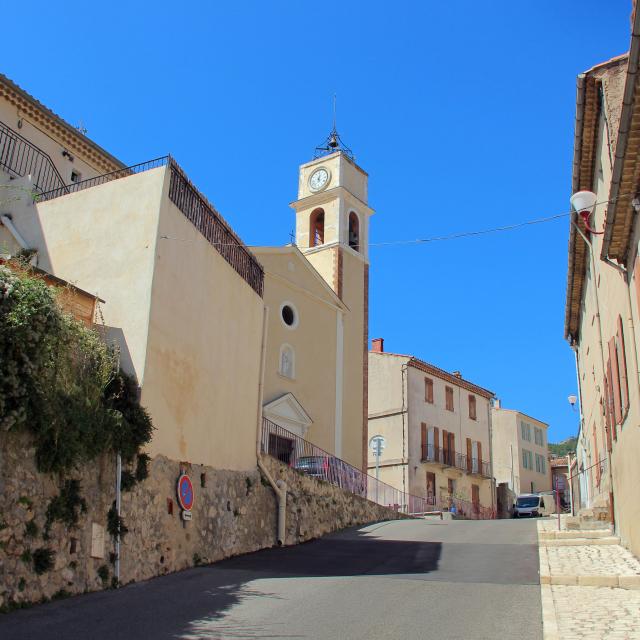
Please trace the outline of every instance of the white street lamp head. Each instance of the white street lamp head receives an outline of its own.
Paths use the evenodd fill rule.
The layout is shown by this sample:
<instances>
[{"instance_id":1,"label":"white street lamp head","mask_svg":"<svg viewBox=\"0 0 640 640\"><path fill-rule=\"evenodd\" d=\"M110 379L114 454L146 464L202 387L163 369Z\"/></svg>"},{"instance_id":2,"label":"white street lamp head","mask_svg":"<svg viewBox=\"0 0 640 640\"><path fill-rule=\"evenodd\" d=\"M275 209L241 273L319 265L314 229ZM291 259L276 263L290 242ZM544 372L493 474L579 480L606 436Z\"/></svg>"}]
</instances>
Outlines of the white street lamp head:
<instances>
[{"instance_id":1,"label":"white street lamp head","mask_svg":"<svg viewBox=\"0 0 640 640\"><path fill-rule=\"evenodd\" d=\"M578 191L572 195L570 199L571 205L577 212L587 211L590 213L592 212L597 200L596 194L590 191Z\"/></svg>"},{"instance_id":2,"label":"white street lamp head","mask_svg":"<svg viewBox=\"0 0 640 640\"><path fill-rule=\"evenodd\" d=\"M575 406L575 405L577 401L577 397L574 395L569 395L568 398L568 400L570 404L572 407Z\"/></svg>"}]
</instances>

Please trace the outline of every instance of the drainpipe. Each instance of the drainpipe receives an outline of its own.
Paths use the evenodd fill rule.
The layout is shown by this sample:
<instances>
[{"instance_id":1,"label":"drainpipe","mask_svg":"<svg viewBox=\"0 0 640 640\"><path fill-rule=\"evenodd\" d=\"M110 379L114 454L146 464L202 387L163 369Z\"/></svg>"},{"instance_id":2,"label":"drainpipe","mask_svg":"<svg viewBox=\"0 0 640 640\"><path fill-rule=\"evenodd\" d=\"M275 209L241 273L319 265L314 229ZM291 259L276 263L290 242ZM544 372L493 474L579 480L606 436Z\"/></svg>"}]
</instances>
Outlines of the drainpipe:
<instances>
[{"instance_id":1,"label":"drainpipe","mask_svg":"<svg viewBox=\"0 0 640 640\"><path fill-rule=\"evenodd\" d=\"M489 447L491 487L492 513L493 512L497 514L495 501L496 485L493 464L493 453L492 430L492 413L491 400L489 400L487 404L488 416L489 440ZM482 461L479 461L480 469L482 471Z\"/></svg>"},{"instance_id":2,"label":"drainpipe","mask_svg":"<svg viewBox=\"0 0 640 640\"><path fill-rule=\"evenodd\" d=\"M580 229L574 220L572 225L585 243L590 257L591 268L593 273L593 287L596 310L596 314L598 329L599 349L603 376L605 376L607 371L605 363L600 310L598 293L596 264L591 243ZM610 486L609 496L610 500L610 517L612 526L615 531L615 524L614 497L611 458L611 452L607 446L608 473Z\"/></svg>"},{"instance_id":3,"label":"drainpipe","mask_svg":"<svg viewBox=\"0 0 640 640\"><path fill-rule=\"evenodd\" d=\"M116 459L116 511L118 518L118 522L121 515L121 487L122 465L120 452L118 452ZM116 579L116 583L119 587L120 581L120 559L121 537L119 531L115 541L115 559L114 574Z\"/></svg>"},{"instance_id":4,"label":"drainpipe","mask_svg":"<svg viewBox=\"0 0 640 640\"><path fill-rule=\"evenodd\" d=\"M277 544L281 546L285 545L286 541L286 509L287 487L286 482L280 479L276 482L262 461L261 441L263 414L264 383L267 337L268 315L268 309L265 305L263 309L263 320L259 377L257 417L256 446L257 465L275 492L278 504Z\"/></svg>"}]
</instances>

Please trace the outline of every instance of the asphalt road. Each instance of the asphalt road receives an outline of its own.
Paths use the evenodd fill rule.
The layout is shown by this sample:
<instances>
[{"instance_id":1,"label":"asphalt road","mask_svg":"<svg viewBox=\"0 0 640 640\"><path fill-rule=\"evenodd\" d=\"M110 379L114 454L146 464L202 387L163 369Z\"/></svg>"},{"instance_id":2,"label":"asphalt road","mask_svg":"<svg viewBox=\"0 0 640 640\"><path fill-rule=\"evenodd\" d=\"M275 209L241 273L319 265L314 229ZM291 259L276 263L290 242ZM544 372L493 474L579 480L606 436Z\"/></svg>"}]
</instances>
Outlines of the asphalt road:
<instances>
[{"instance_id":1,"label":"asphalt road","mask_svg":"<svg viewBox=\"0 0 640 640\"><path fill-rule=\"evenodd\" d=\"M72 640L268 638L347 639L511 639L542 639L541 609L535 521L435 521L415 520L382 523L359 529L352 529L295 547L266 550L111 591L80 596L0 616L1 640Z\"/></svg>"}]
</instances>

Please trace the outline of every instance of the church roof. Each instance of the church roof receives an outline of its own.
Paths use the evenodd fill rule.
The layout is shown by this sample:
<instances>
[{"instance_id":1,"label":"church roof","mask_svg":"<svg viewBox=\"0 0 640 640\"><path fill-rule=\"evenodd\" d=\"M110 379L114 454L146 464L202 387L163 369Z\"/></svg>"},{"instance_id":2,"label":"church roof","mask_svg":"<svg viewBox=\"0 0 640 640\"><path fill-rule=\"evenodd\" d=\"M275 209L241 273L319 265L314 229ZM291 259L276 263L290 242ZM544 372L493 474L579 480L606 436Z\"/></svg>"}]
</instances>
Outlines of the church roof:
<instances>
[{"instance_id":1,"label":"church roof","mask_svg":"<svg viewBox=\"0 0 640 640\"><path fill-rule=\"evenodd\" d=\"M301 283L297 283L291 279L276 273L268 269L264 264L263 256L274 256L278 258L288 257L289 259L293 258L298 264L302 265L306 272L312 276L317 284L318 290L317 294L322 296L328 302L333 306L347 312L349 309L321 275L303 254L297 246L293 245L285 245L283 246L275 246L251 247L252 254L256 255L265 268L265 275L278 278L278 279L295 288L302 288Z\"/></svg>"}]
</instances>

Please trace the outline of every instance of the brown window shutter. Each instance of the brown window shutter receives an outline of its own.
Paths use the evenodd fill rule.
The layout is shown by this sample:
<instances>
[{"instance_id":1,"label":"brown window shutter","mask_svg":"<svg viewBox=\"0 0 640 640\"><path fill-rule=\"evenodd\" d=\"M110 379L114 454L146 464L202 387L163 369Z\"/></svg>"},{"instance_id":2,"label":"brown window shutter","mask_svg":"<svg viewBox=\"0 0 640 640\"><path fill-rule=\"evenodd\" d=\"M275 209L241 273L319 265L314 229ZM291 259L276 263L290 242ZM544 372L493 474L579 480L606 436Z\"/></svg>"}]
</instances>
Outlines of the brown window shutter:
<instances>
[{"instance_id":1,"label":"brown window shutter","mask_svg":"<svg viewBox=\"0 0 640 640\"><path fill-rule=\"evenodd\" d=\"M434 445L434 461L438 462L440 457L439 452L440 449L439 430L437 427L434 427L434 439L433 437Z\"/></svg>"},{"instance_id":2,"label":"brown window shutter","mask_svg":"<svg viewBox=\"0 0 640 640\"><path fill-rule=\"evenodd\" d=\"M620 391L620 385L618 364L615 341L615 337L608 342L609 353L611 361L613 390L613 401L615 424L620 424L622 420L622 413Z\"/></svg>"},{"instance_id":3,"label":"brown window shutter","mask_svg":"<svg viewBox=\"0 0 640 640\"><path fill-rule=\"evenodd\" d=\"M624 338L622 318L618 316L617 349L618 363L620 378L622 408L625 415L629 407L629 398L628 381Z\"/></svg>"},{"instance_id":4,"label":"brown window shutter","mask_svg":"<svg viewBox=\"0 0 640 640\"><path fill-rule=\"evenodd\" d=\"M442 461L444 464L448 464L448 457L449 443L448 432L444 429L442 433L443 449L443 457Z\"/></svg>"},{"instance_id":5,"label":"brown window shutter","mask_svg":"<svg viewBox=\"0 0 640 640\"><path fill-rule=\"evenodd\" d=\"M482 447L481 442L478 441L477 449L478 461L478 473L482 474Z\"/></svg>"},{"instance_id":6,"label":"brown window shutter","mask_svg":"<svg viewBox=\"0 0 640 640\"><path fill-rule=\"evenodd\" d=\"M612 433L617 438L617 433L615 429L615 425L613 403L613 395L612 374L611 359L609 358L607 362L607 374L605 377L605 428L608 452L612 450Z\"/></svg>"},{"instance_id":7,"label":"brown window shutter","mask_svg":"<svg viewBox=\"0 0 640 640\"><path fill-rule=\"evenodd\" d=\"M472 469L472 443L471 438L466 438L466 442L467 462L466 466L467 468L467 472L471 473Z\"/></svg>"},{"instance_id":8,"label":"brown window shutter","mask_svg":"<svg viewBox=\"0 0 640 640\"><path fill-rule=\"evenodd\" d=\"M421 459L425 459L427 446L427 427L426 423L421 423Z\"/></svg>"}]
</instances>

